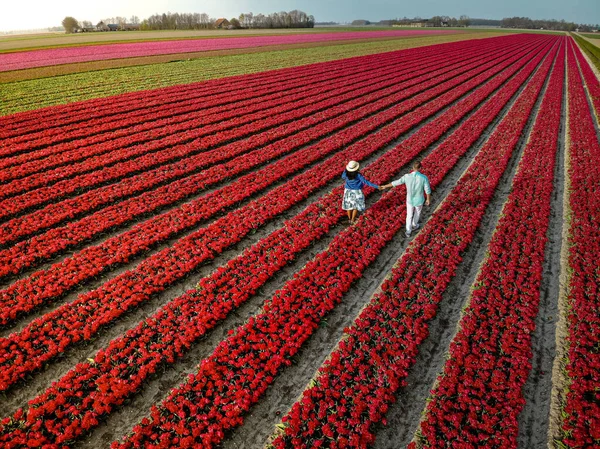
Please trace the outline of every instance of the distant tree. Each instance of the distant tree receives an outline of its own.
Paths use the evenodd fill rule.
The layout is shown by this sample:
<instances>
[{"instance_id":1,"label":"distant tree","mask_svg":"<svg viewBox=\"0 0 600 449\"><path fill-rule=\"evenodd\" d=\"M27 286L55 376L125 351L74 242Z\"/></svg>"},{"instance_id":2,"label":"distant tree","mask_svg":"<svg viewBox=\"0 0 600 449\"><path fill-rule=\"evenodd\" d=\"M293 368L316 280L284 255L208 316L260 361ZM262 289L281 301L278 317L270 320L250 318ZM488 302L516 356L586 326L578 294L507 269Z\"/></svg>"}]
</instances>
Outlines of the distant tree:
<instances>
[{"instance_id":1,"label":"distant tree","mask_svg":"<svg viewBox=\"0 0 600 449\"><path fill-rule=\"evenodd\" d=\"M82 21L81 26L81 28L88 29L94 28L91 22L89 21Z\"/></svg>"},{"instance_id":2,"label":"distant tree","mask_svg":"<svg viewBox=\"0 0 600 449\"><path fill-rule=\"evenodd\" d=\"M62 24L64 28L66 33L72 33L76 32L79 28L79 26L78 22L75 18L68 16L63 19Z\"/></svg>"},{"instance_id":3,"label":"distant tree","mask_svg":"<svg viewBox=\"0 0 600 449\"><path fill-rule=\"evenodd\" d=\"M315 21L314 16L306 14L304 11L294 10L289 12L282 11L266 15L261 13L255 15L251 12L247 13L242 13L239 17L239 23L242 28L310 28L314 27Z\"/></svg>"},{"instance_id":4,"label":"distant tree","mask_svg":"<svg viewBox=\"0 0 600 449\"><path fill-rule=\"evenodd\" d=\"M470 25L477 26L500 26L502 21L498 20L490 19L470 18Z\"/></svg>"},{"instance_id":5,"label":"distant tree","mask_svg":"<svg viewBox=\"0 0 600 449\"><path fill-rule=\"evenodd\" d=\"M244 13L239 16L239 20L235 18L230 21L231 28L310 28L314 27L315 21L314 16L296 10L289 12L280 12L267 15L263 14ZM153 15L142 21L140 25L140 30L194 29L211 29L215 27L215 19L211 18L205 13L169 13L157 14ZM113 18L114 22L104 21L107 23L120 23L118 18Z\"/></svg>"},{"instance_id":6,"label":"distant tree","mask_svg":"<svg viewBox=\"0 0 600 449\"><path fill-rule=\"evenodd\" d=\"M250 12L248 13L244 13L240 14L239 19L240 22L243 28L249 28L252 26L253 18L253 14L254 13Z\"/></svg>"},{"instance_id":7,"label":"distant tree","mask_svg":"<svg viewBox=\"0 0 600 449\"><path fill-rule=\"evenodd\" d=\"M442 24L442 17L440 16L435 16L431 18L429 22L430 22L431 26L436 27L440 27Z\"/></svg>"},{"instance_id":8,"label":"distant tree","mask_svg":"<svg viewBox=\"0 0 600 449\"><path fill-rule=\"evenodd\" d=\"M132 15L130 19L130 23L133 24L139 24L140 22L139 17L135 15Z\"/></svg>"},{"instance_id":9,"label":"distant tree","mask_svg":"<svg viewBox=\"0 0 600 449\"><path fill-rule=\"evenodd\" d=\"M209 29L214 28L214 19L211 19L207 13L169 13L163 14L155 14L146 19L144 19L140 25L140 30L159 30L178 29L182 30L201 29Z\"/></svg>"},{"instance_id":10,"label":"distant tree","mask_svg":"<svg viewBox=\"0 0 600 449\"><path fill-rule=\"evenodd\" d=\"M573 31L578 28L583 26L571 22L567 22L564 20L556 21L558 20L533 20L527 17L513 17L502 19L501 24L502 28L540 29L562 31Z\"/></svg>"},{"instance_id":11,"label":"distant tree","mask_svg":"<svg viewBox=\"0 0 600 449\"><path fill-rule=\"evenodd\" d=\"M459 26L466 27L470 26L471 22L470 18L466 15L461 15L458 22L459 24Z\"/></svg>"}]
</instances>

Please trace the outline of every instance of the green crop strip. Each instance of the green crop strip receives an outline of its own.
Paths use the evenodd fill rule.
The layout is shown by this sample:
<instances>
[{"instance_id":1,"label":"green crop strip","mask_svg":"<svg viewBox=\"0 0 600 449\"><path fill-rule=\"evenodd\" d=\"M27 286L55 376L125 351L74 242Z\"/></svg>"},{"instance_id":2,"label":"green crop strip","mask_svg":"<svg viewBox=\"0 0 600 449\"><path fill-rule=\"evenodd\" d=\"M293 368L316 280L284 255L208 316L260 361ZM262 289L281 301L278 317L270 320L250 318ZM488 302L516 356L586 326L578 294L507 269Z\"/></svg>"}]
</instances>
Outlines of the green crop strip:
<instances>
[{"instance_id":1,"label":"green crop strip","mask_svg":"<svg viewBox=\"0 0 600 449\"><path fill-rule=\"evenodd\" d=\"M579 46L590 59L596 68L600 71L600 48L589 42L584 39L578 35L574 34L570 34L576 41Z\"/></svg>"}]
</instances>

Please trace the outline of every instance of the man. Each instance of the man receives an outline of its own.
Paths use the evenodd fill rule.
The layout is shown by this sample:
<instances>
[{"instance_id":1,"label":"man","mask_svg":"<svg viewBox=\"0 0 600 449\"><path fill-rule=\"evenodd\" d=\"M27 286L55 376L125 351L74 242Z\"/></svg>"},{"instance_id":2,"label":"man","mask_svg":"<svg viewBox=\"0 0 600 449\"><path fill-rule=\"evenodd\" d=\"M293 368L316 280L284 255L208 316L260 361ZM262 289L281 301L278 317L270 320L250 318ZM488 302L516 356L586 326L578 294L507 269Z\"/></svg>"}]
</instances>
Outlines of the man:
<instances>
[{"instance_id":1,"label":"man","mask_svg":"<svg viewBox=\"0 0 600 449\"><path fill-rule=\"evenodd\" d=\"M382 186L382 188L390 188L405 184L407 189L407 207L406 230L406 237L410 237L412 231L420 228L419 221L423 205L430 206L430 200L431 190L429 181L427 177L418 171L420 167L420 161L415 161L412 166L412 171L399 179L389 184ZM425 202L424 193L426 194L426 200Z\"/></svg>"}]
</instances>

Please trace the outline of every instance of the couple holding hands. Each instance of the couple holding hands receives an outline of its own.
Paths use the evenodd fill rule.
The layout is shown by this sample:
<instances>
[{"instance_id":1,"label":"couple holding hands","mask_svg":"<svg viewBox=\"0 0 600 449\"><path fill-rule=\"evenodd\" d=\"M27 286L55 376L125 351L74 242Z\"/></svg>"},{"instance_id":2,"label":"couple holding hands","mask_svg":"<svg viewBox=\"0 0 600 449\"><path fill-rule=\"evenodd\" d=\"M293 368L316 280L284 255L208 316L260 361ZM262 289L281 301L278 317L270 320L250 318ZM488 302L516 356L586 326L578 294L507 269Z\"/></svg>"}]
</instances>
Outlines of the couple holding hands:
<instances>
[{"instance_id":1,"label":"couple holding hands","mask_svg":"<svg viewBox=\"0 0 600 449\"><path fill-rule=\"evenodd\" d=\"M342 209L347 211L348 217L351 224L356 224L358 211L365 211L365 199L362 189L366 186L370 186L381 191L405 184L407 189L407 206L406 229L406 236L409 238L412 232L420 227L419 222L423 204L429 206L430 202L431 189L428 178L423 174L419 172L420 162L416 161L413 163L411 172L388 184L381 186L376 185L370 182L359 173L359 163L355 161L349 161L341 177L345 180L345 189L342 204Z\"/></svg>"}]
</instances>

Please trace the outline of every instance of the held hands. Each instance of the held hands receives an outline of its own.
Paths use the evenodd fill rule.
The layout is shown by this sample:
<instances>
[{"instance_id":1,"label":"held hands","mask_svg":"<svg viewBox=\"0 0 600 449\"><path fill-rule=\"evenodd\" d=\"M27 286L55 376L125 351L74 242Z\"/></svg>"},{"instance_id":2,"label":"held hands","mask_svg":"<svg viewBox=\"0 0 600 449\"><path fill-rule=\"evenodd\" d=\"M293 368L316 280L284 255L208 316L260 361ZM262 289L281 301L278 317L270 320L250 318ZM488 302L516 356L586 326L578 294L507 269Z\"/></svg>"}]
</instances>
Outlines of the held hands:
<instances>
[{"instance_id":1,"label":"held hands","mask_svg":"<svg viewBox=\"0 0 600 449\"><path fill-rule=\"evenodd\" d=\"M393 187L392 184L389 184L385 185L379 186L379 190L382 191L389 189Z\"/></svg>"}]
</instances>

